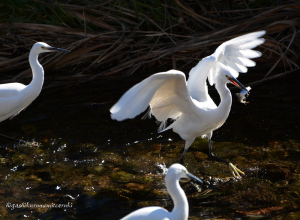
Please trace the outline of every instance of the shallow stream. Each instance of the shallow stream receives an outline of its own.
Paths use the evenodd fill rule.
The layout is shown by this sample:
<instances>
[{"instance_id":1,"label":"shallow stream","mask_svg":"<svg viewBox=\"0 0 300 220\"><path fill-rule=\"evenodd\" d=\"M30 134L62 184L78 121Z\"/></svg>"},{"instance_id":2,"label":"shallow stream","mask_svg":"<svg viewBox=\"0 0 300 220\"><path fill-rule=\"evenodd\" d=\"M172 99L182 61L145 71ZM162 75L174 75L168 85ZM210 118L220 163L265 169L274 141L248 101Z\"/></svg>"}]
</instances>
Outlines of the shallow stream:
<instances>
[{"instance_id":1,"label":"shallow stream","mask_svg":"<svg viewBox=\"0 0 300 220\"><path fill-rule=\"evenodd\" d=\"M143 79L137 76L118 80L97 80L56 90L47 88L47 82L41 95L24 111L16 117L0 124L0 133L24 141L20 142L0 136L0 211L2 219L118 219L138 208L151 205L159 205L171 210L173 205L164 185L164 174L160 166L164 165L168 167L172 164L178 162L183 150L184 142L179 136L171 131L158 134L155 119L141 120L142 115L135 119L122 122L112 121L108 110L129 87ZM213 151L217 156L229 160L247 174L240 180L234 179L226 165L209 160L207 140L198 138L190 148L185 159L187 170L206 181L202 189L187 180L182 180L181 184L188 197L190 208L190 219L259 218L300 219L300 143L298 127L300 120L300 106L298 89L300 85L299 73L294 73L282 78L252 86L248 105L240 104L234 94L232 110L226 123L213 134ZM218 100L217 93L212 88L211 95ZM241 77L241 83L248 77ZM232 89L233 94L240 91Z\"/></svg>"}]
</instances>

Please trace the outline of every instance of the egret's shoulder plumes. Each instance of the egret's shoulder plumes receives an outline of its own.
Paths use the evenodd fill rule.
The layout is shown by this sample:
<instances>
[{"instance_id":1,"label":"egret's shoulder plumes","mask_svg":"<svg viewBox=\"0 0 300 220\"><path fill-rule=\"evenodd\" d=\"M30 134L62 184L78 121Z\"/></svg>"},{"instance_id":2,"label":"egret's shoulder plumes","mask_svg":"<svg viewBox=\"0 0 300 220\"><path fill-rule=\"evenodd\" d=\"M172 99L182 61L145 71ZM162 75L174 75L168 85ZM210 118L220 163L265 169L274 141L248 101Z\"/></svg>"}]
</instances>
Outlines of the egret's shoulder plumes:
<instances>
[{"instance_id":1,"label":"egret's shoulder plumes","mask_svg":"<svg viewBox=\"0 0 300 220\"><path fill-rule=\"evenodd\" d=\"M135 117L150 107L150 112L158 121L162 123L161 129L165 126L164 122L169 118L175 121L162 131L170 129L177 133L186 141L184 151L180 161L182 163L186 152L196 138L200 136L206 136L209 140L209 154L213 158L228 165L234 176L239 176L244 173L230 163L222 159L217 157L212 153L211 138L214 130L222 126L226 120L230 112L232 101L232 96L226 84L231 83L244 91L248 91L236 78L242 73L247 73L248 67L252 67L257 64L251 59L256 58L261 56L261 52L252 49L264 43L262 36L267 32L259 31L237 37L223 43L217 48L213 54L204 58L190 71L187 82L185 76L181 71L172 70L155 74L147 78L127 91L121 98L110 110L112 119L121 121L126 119ZM221 103L217 106L208 94L207 83L207 78L211 86L214 84L221 98Z\"/></svg>"}]
</instances>

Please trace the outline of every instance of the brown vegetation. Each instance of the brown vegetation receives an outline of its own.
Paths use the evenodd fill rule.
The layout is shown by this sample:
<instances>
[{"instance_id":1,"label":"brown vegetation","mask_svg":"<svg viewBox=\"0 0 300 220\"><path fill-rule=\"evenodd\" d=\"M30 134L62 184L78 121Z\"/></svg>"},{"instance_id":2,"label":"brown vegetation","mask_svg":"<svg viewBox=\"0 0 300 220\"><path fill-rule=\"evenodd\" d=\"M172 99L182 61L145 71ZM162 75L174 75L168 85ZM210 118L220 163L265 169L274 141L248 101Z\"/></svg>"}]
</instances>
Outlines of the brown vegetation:
<instances>
[{"instance_id":1,"label":"brown vegetation","mask_svg":"<svg viewBox=\"0 0 300 220\"><path fill-rule=\"evenodd\" d=\"M266 74L261 79L270 79L292 71L298 70L300 37L299 27L300 5L295 1L285 1L271 4L266 1L238 1L212 1L205 3L190 1L151 1L143 0L136 2L111 0L106 2L98 1L93 5L88 2L82 1L76 5L62 3L58 4L57 1L31 1L36 4L26 11L30 14L30 10L40 7L44 10L40 20L22 19L18 17L21 13L15 13L14 19L6 19L2 16L0 22L1 32L0 45L0 72L2 80L13 81L26 77L30 77L31 71L27 60L29 51L34 42L43 41L53 46L67 49L73 52L69 54L42 55L40 59L46 70L56 69L57 73L56 77L61 83L73 81L74 83L82 82L99 77L114 78L133 74L143 70L150 74L172 68L179 69L186 72L202 58L212 53L219 44L234 37L247 33L260 30L267 30L266 41L259 49L265 55L257 61L264 64ZM48 20L50 16L55 16L58 21L51 24ZM13 6L8 3L2 5L2 11ZM273 71L277 67L281 67L279 71Z\"/></svg>"}]
</instances>

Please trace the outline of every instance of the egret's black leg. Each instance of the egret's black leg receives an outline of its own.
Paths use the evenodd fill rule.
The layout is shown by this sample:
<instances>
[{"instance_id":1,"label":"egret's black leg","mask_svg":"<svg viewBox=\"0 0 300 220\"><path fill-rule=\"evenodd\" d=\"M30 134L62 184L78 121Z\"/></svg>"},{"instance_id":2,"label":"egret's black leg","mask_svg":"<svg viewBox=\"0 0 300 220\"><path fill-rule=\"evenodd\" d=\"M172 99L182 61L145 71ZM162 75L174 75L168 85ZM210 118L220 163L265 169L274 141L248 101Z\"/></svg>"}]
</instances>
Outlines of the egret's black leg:
<instances>
[{"instance_id":1,"label":"egret's black leg","mask_svg":"<svg viewBox=\"0 0 300 220\"><path fill-rule=\"evenodd\" d=\"M188 150L184 149L183 153L180 159L180 164L183 165L184 165L184 157L187 151Z\"/></svg>"},{"instance_id":2,"label":"egret's black leg","mask_svg":"<svg viewBox=\"0 0 300 220\"><path fill-rule=\"evenodd\" d=\"M236 167L236 166L229 162L223 159L216 156L212 153L212 147L211 140L209 137L209 154L210 158L215 160L219 162L225 163L227 166L228 164L228 166L232 173L234 177L238 177L241 178L240 174L245 175L244 172L243 172Z\"/></svg>"},{"instance_id":3,"label":"egret's black leg","mask_svg":"<svg viewBox=\"0 0 300 220\"><path fill-rule=\"evenodd\" d=\"M211 139L209 139L209 155L212 160L214 159L215 160L219 162L225 163L225 164L229 166L229 162L223 159L216 156L212 153L212 148Z\"/></svg>"},{"instance_id":4,"label":"egret's black leg","mask_svg":"<svg viewBox=\"0 0 300 220\"><path fill-rule=\"evenodd\" d=\"M193 143L194 139L189 139L191 140L186 140L184 150L182 155L180 159L180 164L184 165L184 157L188 149L191 145Z\"/></svg>"}]
</instances>

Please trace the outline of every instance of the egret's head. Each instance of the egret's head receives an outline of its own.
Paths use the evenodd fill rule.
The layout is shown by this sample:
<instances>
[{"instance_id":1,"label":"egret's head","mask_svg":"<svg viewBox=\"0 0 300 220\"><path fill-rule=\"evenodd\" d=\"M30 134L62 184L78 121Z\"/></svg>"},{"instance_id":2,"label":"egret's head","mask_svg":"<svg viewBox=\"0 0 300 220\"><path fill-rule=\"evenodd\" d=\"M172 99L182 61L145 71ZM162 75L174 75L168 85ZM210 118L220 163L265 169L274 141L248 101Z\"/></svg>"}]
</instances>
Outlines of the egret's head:
<instances>
[{"instance_id":1,"label":"egret's head","mask_svg":"<svg viewBox=\"0 0 300 220\"><path fill-rule=\"evenodd\" d=\"M187 171L187 170L183 165L179 164L173 164L168 170L166 177L166 182L171 181L175 181L176 179L187 178L192 180L202 185L203 182L198 178Z\"/></svg>"},{"instance_id":2,"label":"egret's head","mask_svg":"<svg viewBox=\"0 0 300 220\"><path fill-rule=\"evenodd\" d=\"M245 87L236 79L238 76L239 75L238 72L227 66L219 62L217 64L216 62L215 68L212 69L208 77L211 85L221 83L231 83L241 89L245 89Z\"/></svg>"},{"instance_id":3,"label":"egret's head","mask_svg":"<svg viewBox=\"0 0 300 220\"><path fill-rule=\"evenodd\" d=\"M32 50L38 53L51 52L59 51L64 52L70 52L70 51L63 49L52 47L47 44L43 42L38 42L33 45Z\"/></svg>"}]
</instances>

